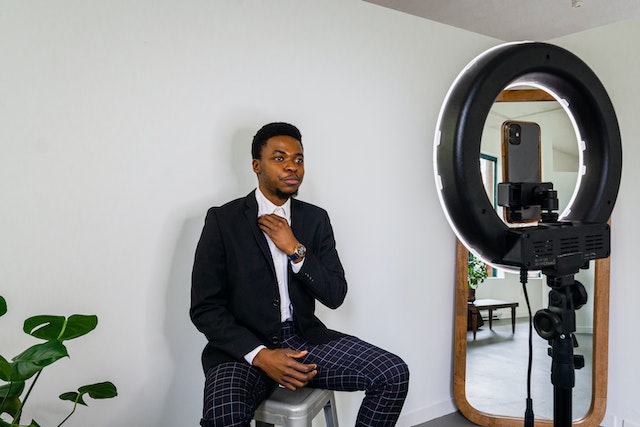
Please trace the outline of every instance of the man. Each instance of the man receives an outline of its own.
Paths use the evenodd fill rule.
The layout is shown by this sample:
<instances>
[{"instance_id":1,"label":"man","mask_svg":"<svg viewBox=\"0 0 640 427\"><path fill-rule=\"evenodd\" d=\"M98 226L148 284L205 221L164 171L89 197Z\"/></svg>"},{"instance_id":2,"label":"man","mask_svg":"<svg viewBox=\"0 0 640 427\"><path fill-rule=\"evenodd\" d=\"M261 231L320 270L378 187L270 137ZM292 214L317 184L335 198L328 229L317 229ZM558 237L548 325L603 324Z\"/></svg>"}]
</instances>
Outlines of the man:
<instances>
[{"instance_id":1,"label":"man","mask_svg":"<svg viewBox=\"0 0 640 427\"><path fill-rule=\"evenodd\" d=\"M342 305L347 289L344 271L337 254L332 228L327 213L323 209L295 199L304 176L304 157L300 131L295 126L285 123L271 123L261 128L252 139L252 165L258 179L258 188L247 196L209 210L196 252L192 278L191 320L208 339L202 358L206 376L202 426L248 426L255 410L279 384L293 391L304 386L343 391L365 390L366 394L358 414L357 426L395 426L408 390L409 374L406 364L398 357L352 336L328 329L314 314L316 300L330 308Z\"/></svg>"}]
</instances>

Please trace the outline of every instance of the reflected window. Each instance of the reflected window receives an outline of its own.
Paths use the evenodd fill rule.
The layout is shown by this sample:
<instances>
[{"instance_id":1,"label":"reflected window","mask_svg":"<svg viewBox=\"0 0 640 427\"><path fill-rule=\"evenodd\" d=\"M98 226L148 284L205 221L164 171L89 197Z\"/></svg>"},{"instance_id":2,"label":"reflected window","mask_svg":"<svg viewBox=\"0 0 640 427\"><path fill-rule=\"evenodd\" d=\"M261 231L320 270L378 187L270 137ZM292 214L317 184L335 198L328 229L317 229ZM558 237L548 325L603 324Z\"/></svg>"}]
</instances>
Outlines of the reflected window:
<instances>
[{"instance_id":1,"label":"reflected window","mask_svg":"<svg viewBox=\"0 0 640 427\"><path fill-rule=\"evenodd\" d=\"M495 211L497 204L496 196L497 190L497 182L496 178L497 170L497 158L486 154L480 154L480 169L485 190L490 201Z\"/></svg>"},{"instance_id":2,"label":"reflected window","mask_svg":"<svg viewBox=\"0 0 640 427\"><path fill-rule=\"evenodd\" d=\"M497 171L497 158L493 156L481 153L480 158L480 168L483 184L488 197L495 211L497 207L497 181L496 177ZM485 266L489 277L500 277L498 270L489 265Z\"/></svg>"}]
</instances>

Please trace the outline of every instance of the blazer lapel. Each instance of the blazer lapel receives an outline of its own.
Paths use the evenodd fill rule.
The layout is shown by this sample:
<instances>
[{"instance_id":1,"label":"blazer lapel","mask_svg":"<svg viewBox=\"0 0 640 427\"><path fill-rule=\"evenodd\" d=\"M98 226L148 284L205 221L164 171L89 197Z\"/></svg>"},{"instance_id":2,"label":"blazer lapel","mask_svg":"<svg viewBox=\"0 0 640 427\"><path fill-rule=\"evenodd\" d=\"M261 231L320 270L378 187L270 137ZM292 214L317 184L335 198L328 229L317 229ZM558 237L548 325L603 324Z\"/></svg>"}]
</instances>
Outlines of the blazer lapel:
<instances>
[{"instance_id":1,"label":"blazer lapel","mask_svg":"<svg viewBox=\"0 0 640 427\"><path fill-rule=\"evenodd\" d=\"M246 208L244 214L255 240L271 267L272 272L275 277L275 268L273 264L273 261L267 240L264 234L259 228L257 222L258 208L254 189L245 199Z\"/></svg>"},{"instance_id":2,"label":"blazer lapel","mask_svg":"<svg viewBox=\"0 0 640 427\"><path fill-rule=\"evenodd\" d=\"M292 197L291 202L291 226L293 233L301 242L305 240L303 231L304 225L304 216L302 210L302 204L298 201Z\"/></svg>"},{"instance_id":3,"label":"blazer lapel","mask_svg":"<svg viewBox=\"0 0 640 427\"><path fill-rule=\"evenodd\" d=\"M290 208L291 214L291 227L294 235L300 242L304 242L304 234L302 230L303 228L304 217L302 213L301 204L295 199L291 197L291 204ZM293 271L290 263L288 263L288 267L287 271L289 283L293 282L292 281L293 275ZM295 293L290 286L289 290L290 296Z\"/></svg>"}]
</instances>

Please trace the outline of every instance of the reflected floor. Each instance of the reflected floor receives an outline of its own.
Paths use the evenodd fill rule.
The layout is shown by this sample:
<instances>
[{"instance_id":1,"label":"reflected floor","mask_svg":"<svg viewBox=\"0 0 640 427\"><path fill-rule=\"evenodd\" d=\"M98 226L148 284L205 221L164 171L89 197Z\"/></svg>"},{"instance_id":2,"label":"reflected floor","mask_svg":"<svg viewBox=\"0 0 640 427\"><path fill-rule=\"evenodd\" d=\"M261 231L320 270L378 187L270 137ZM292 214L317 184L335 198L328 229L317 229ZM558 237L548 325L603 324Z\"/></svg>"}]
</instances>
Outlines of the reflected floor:
<instances>
[{"instance_id":1,"label":"reflected floor","mask_svg":"<svg viewBox=\"0 0 640 427\"><path fill-rule=\"evenodd\" d=\"M520 417L524 416L527 387L528 341L529 327L527 318L517 319L515 334L511 332L511 319L495 320L491 331L486 320L482 328L478 329L475 342L471 331L467 335L467 353L466 388L467 398L470 404L480 411L501 415ZM551 359L547 354L548 343L538 336L534 328L533 340L532 396L535 418L553 419L553 386L550 379ZM590 407L591 395L592 334L576 334L579 345L573 352L583 355L585 359L585 368L575 371L576 385L573 390L572 419L583 417Z\"/></svg>"}]
</instances>

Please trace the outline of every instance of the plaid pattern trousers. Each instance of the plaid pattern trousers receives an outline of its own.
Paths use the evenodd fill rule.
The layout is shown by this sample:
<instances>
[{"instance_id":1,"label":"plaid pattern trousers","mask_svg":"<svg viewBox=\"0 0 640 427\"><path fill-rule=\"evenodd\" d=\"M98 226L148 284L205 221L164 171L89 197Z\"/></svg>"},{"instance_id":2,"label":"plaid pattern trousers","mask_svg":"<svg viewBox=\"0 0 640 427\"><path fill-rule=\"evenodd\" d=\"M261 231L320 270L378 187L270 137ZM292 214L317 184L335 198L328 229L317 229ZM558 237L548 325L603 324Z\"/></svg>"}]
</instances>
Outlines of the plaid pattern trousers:
<instances>
[{"instance_id":1,"label":"plaid pattern trousers","mask_svg":"<svg viewBox=\"0 0 640 427\"><path fill-rule=\"evenodd\" d=\"M308 350L308 354L299 361L318 365L318 374L309 382L308 387L343 391L365 390L365 397L358 412L356 427L377 427L394 426L398 418L408 391L409 379L409 369L400 357L352 336L343 337L321 345L311 344L302 339L295 331L292 322L284 322L282 329L282 347L298 350ZM204 396L203 417L200 423L202 427L217 427L248 426L256 409L278 385L262 371L244 362L228 362L213 367L206 374Z\"/></svg>"}]
</instances>

